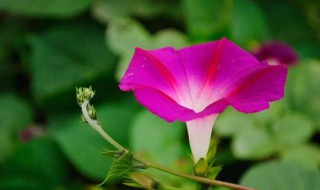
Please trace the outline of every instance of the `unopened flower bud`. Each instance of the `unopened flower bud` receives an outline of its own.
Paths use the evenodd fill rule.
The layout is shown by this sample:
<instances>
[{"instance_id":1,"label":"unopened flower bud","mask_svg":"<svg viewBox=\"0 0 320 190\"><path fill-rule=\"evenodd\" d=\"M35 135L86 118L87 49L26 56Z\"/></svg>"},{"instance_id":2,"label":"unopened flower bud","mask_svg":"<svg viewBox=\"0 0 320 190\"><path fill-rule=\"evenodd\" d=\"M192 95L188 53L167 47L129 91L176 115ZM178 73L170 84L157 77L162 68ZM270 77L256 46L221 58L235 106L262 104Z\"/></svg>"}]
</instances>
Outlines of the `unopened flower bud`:
<instances>
[{"instance_id":1,"label":"unopened flower bud","mask_svg":"<svg viewBox=\"0 0 320 190\"><path fill-rule=\"evenodd\" d=\"M93 99L93 97L95 93L92 89L91 85L89 88L83 88L83 97L88 100L90 100L92 97Z\"/></svg>"},{"instance_id":2,"label":"unopened flower bud","mask_svg":"<svg viewBox=\"0 0 320 190\"><path fill-rule=\"evenodd\" d=\"M82 113L81 115L80 118L81 116L81 120L83 123L87 123L87 121Z\"/></svg>"},{"instance_id":3,"label":"unopened flower bud","mask_svg":"<svg viewBox=\"0 0 320 190\"><path fill-rule=\"evenodd\" d=\"M88 114L90 118L94 120L97 119L96 111L94 107L90 105L89 104L87 110L88 108Z\"/></svg>"}]
</instances>

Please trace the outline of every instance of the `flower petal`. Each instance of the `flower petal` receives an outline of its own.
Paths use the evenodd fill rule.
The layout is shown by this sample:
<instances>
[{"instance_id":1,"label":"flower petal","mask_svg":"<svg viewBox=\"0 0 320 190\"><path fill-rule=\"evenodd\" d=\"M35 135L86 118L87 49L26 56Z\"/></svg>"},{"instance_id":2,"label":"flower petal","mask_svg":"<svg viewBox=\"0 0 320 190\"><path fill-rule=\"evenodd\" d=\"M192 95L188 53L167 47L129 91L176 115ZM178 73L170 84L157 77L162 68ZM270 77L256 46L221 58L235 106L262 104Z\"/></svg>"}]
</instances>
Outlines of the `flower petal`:
<instances>
[{"instance_id":1,"label":"flower petal","mask_svg":"<svg viewBox=\"0 0 320 190\"><path fill-rule=\"evenodd\" d=\"M134 90L136 87L143 86L151 87L164 93L177 102L181 105L186 107L190 107L191 101L190 91L187 80L182 63L178 54L176 50L171 47L168 47L155 50L145 50L137 48L129 66L124 76L121 81L120 85L120 89L126 91Z\"/></svg>"},{"instance_id":2,"label":"flower petal","mask_svg":"<svg viewBox=\"0 0 320 190\"><path fill-rule=\"evenodd\" d=\"M187 122L187 126L188 132L189 141L195 163L197 163L200 158L206 158L209 149L211 136L213 125L218 115L219 114L212 114L212 115L197 119L193 120Z\"/></svg>"},{"instance_id":3,"label":"flower petal","mask_svg":"<svg viewBox=\"0 0 320 190\"><path fill-rule=\"evenodd\" d=\"M175 121L175 120L179 119L184 118L191 114L192 116L193 111L178 104L171 98L165 94L160 91L150 87L139 87L134 90L134 94L136 98L140 103L146 107L153 113L164 119L169 122Z\"/></svg>"},{"instance_id":4,"label":"flower petal","mask_svg":"<svg viewBox=\"0 0 320 190\"><path fill-rule=\"evenodd\" d=\"M296 64L299 58L294 49L287 44L277 41L271 41L264 44L257 50L256 50L252 53L258 60L262 61L266 60L270 64L284 64L288 66Z\"/></svg>"},{"instance_id":5,"label":"flower petal","mask_svg":"<svg viewBox=\"0 0 320 190\"><path fill-rule=\"evenodd\" d=\"M247 113L261 111L265 109L269 108L269 102L277 100L284 96L284 86L286 79L287 72L287 68L283 65L277 65L269 66L265 65L254 69L250 73L234 82L232 89L229 95L226 99L233 107L239 111Z\"/></svg>"},{"instance_id":6,"label":"flower petal","mask_svg":"<svg viewBox=\"0 0 320 190\"><path fill-rule=\"evenodd\" d=\"M252 55L246 52L232 42L224 38L218 41L206 43L184 48L178 51L180 55L185 68L192 94L192 97L197 100L194 107L197 112L204 110L209 105L221 99L227 95L223 90L226 84L233 80L240 75L247 69L260 64Z\"/></svg>"}]
</instances>

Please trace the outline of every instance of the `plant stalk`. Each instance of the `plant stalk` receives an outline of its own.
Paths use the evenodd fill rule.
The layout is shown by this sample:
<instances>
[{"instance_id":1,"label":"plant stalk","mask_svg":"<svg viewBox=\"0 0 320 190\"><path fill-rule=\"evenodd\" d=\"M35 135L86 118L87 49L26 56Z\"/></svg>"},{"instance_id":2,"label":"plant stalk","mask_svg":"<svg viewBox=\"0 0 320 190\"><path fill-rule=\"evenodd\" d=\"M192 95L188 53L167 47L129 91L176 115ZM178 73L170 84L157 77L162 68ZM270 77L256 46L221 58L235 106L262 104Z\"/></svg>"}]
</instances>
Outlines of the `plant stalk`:
<instances>
[{"instance_id":1,"label":"plant stalk","mask_svg":"<svg viewBox=\"0 0 320 190\"><path fill-rule=\"evenodd\" d=\"M192 180L200 183L205 184L212 186L221 186L226 187L237 190L255 190L255 189L235 184L217 180L213 180L208 178L191 175L179 172L163 166L153 163L147 162L133 155L133 159L138 162L142 164L147 168L152 168L184 178ZM89 115L87 110L87 106L89 103L89 101L85 99L81 106L82 111L84 116L86 120L92 128L96 130L103 138L120 151L129 152L129 150L124 147L117 142L104 131L101 126L96 120L92 120Z\"/></svg>"}]
</instances>

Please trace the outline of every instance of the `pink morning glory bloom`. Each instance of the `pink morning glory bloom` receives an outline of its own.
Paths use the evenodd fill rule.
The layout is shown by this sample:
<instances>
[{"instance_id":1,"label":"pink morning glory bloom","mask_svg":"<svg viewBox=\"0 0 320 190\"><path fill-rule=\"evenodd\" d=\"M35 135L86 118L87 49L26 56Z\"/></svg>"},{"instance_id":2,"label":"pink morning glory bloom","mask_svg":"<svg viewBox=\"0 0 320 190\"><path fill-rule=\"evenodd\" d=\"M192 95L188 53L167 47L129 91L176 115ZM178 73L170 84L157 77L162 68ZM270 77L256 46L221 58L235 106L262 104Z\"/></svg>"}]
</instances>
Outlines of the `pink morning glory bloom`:
<instances>
[{"instance_id":1,"label":"pink morning glory bloom","mask_svg":"<svg viewBox=\"0 0 320 190\"><path fill-rule=\"evenodd\" d=\"M268 62L268 64L274 65L283 64L289 66L296 64L299 58L295 51L288 45L284 43L277 41L270 41L263 44L262 45L262 46L257 49L253 51L253 55L259 60Z\"/></svg>"},{"instance_id":2,"label":"pink morning glory bloom","mask_svg":"<svg viewBox=\"0 0 320 190\"><path fill-rule=\"evenodd\" d=\"M229 105L241 112L248 113L260 111L269 108L269 102L277 100L283 97L287 71L286 67L282 65L269 65L264 62L260 62L249 53L243 50L235 44L224 37L223 39L216 41L195 45L177 50L171 47L167 47L154 50L144 50L137 47L129 66L122 79L119 86L122 91L133 91L137 100L155 114L169 122L177 120L186 122L188 131L190 146L196 163L201 157L205 158L208 152L213 125L218 115Z\"/></svg>"}]
</instances>

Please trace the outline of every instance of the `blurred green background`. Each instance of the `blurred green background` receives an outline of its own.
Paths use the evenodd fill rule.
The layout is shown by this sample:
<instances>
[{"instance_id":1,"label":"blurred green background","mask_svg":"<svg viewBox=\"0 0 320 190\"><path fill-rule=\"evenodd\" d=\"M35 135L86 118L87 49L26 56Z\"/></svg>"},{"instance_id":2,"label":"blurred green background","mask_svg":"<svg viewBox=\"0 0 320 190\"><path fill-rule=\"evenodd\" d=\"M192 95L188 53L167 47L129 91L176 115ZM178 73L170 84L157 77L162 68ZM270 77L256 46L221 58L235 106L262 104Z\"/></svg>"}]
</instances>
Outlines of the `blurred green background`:
<instances>
[{"instance_id":1,"label":"blurred green background","mask_svg":"<svg viewBox=\"0 0 320 190\"><path fill-rule=\"evenodd\" d=\"M170 46L178 48L196 43L218 39L225 36L248 50L269 40L277 40L289 44L298 54L300 58L298 64L289 68L289 73L286 89L286 98L273 104L270 110L256 114L246 115L228 109L218 117L213 133L220 139L220 143L216 163L224 165L218 179L267 190L316 190L320 188L320 1L316 0L224 0L72 0L0 0L0 190L57 190L82 189L99 190L134 189L123 185L121 179L112 181L100 187L95 186L104 180L112 160L100 154L103 148L112 149L112 147L87 125L80 122L80 110L75 99L75 87L92 85L97 93L92 103L96 106L99 118L107 132L122 144L146 159L157 162L177 170L192 173L192 164L185 125L181 123L167 123L152 115L136 102L132 93L123 93L118 88L118 82L128 64L135 46L149 49ZM193 190L196 186L193 182L151 170L146 172L158 182L179 189Z\"/></svg>"}]
</instances>

